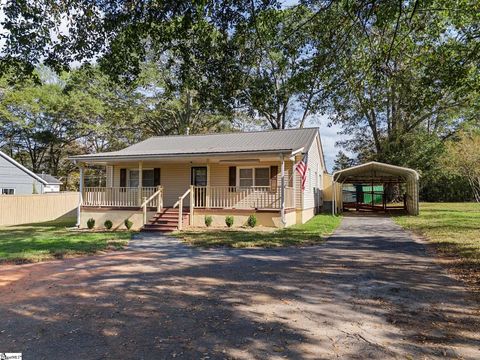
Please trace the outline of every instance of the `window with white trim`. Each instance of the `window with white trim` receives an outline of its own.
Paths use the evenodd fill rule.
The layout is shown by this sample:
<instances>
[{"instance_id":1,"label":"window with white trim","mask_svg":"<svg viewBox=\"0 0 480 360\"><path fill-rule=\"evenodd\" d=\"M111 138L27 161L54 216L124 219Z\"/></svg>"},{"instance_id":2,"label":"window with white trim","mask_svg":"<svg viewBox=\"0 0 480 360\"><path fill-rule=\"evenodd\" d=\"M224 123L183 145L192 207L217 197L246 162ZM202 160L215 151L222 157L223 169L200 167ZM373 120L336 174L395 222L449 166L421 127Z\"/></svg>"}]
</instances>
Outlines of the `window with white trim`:
<instances>
[{"instance_id":1,"label":"window with white trim","mask_svg":"<svg viewBox=\"0 0 480 360\"><path fill-rule=\"evenodd\" d=\"M142 187L153 187L154 185L154 170L152 169L145 169L143 170L142 171ZM138 187L139 185L139 170L137 169L132 169L130 170L129 171L129 187Z\"/></svg>"},{"instance_id":2,"label":"window with white trim","mask_svg":"<svg viewBox=\"0 0 480 360\"><path fill-rule=\"evenodd\" d=\"M2 188L1 190L1 194L4 195L14 195L15 193L15 189L13 188Z\"/></svg>"},{"instance_id":3,"label":"window with white trim","mask_svg":"<svg viewBox=\"0 0 480 360\"><path fill-rule=\"evenodd\" d=\"M259 187L270 187L270 167L253 167L249 168L238 168L238 187L250 187L254 186Z\"/></svg>"}]
</instances>

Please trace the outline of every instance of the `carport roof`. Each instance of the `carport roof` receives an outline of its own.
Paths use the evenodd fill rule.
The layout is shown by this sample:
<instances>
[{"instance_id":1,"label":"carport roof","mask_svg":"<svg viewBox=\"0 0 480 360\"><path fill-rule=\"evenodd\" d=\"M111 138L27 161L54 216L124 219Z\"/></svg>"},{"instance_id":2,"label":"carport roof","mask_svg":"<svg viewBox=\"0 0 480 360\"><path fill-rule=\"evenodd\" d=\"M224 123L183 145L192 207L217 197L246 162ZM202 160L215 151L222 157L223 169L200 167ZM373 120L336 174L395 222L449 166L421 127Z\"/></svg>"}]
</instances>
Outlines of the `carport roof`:
<instances>
[{"instance_id":1,"label":"carport roof","mask_svg":"<svg viewBox=\"0 0 480 360\"><path fill-rule=\"evenodd\" d=\"M367 163L342 170L333 173L333 180L342 183L366 183L375 182L373 183L398 182L405 181L408 179L418 181L419 175L415 170L408 168L373 161Z\"/></svg>"}]
</instances>

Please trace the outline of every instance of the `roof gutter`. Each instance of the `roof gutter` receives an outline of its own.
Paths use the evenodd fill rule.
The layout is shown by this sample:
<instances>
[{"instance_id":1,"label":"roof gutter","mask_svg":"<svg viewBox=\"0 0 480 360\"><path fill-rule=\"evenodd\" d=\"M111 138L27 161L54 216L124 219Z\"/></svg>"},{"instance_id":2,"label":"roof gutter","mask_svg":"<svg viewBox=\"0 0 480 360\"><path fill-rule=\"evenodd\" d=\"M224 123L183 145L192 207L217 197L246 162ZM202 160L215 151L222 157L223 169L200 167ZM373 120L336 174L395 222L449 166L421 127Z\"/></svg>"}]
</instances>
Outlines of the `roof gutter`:
<instances>
[{"instance_id":1,"label":"roof gutter","mask_svg":"<svg viewBox=\"0 0 480 360\"><path fill-rule=\"evenodd\" d=\"M259 154L265 154L278 155L279 152L290 152L292 149L286 149L282 150L276 150L254 151L245 151L219 152L192 153L170 154L141 154L100 156L102 155L94 156L85 155L73 156L67 158L75 163L79 162L90 161L110 161L114 160L121 161L137 160L160 159L165 159L189 157L220 156L228 156L238 154L244 155Z\"/></svg>"}]
</instances>

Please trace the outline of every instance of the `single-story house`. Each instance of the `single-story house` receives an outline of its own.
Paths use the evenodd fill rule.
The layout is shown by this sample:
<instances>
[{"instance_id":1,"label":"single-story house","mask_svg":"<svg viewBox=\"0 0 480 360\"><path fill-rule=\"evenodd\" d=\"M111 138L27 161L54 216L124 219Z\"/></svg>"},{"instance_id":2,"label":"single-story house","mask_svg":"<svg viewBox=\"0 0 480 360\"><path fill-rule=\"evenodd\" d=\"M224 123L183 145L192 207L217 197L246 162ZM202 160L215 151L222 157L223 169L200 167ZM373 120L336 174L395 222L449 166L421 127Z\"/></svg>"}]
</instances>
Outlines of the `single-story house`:
<instances>
[{"instance_id":1,"label":"single-story house","mask_svg":"<svg viewBox=\"0 0 480 360\"><path fill-rule=\"evenodd\" d=\"M3 152L0 151L0 195L16 195L41 194L51 192L56 192L60 191L61 182L52 176L45 174L36 174L25 167Z\"/></svg>"},{"instance_id":2,"label":"single-story house","mask_svg":"<svg viewBox=\"0 0 480 360\"><path fill-rule=\"evenodd\" d=\"M249 215L255 214L260 225L282 227L306 222L321 210L323 204L322 191L326 169L318 127L300 129L278 130L241 133L229 133L202 135L182 135L153 137L119 151L81 155L70 157L80 167L80 204L78 212L78 226L85 227L88 219L93 218L100 228L106 220L111 220L115 227L122 227L125 219L133 221L133 227L138 229L166 231L192 226L204 226L205 216L211 216L215 225L225 225L225 216L234 216L234 226L244 225ZM106 187L84 187L84 167L93 166L105 166L106 174ZM303 170L298 172L296 166L301 166Z\"/></svg>"}]
</instances>

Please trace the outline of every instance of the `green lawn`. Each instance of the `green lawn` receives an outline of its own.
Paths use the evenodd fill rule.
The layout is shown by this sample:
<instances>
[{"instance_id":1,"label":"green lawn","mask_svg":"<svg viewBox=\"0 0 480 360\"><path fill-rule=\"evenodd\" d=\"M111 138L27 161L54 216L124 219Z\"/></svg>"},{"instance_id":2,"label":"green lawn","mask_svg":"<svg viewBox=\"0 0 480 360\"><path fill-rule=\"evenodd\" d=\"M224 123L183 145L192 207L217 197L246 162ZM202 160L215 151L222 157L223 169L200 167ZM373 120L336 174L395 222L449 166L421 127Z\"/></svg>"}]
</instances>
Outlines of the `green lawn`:
<instances>
[{"instance_id":1,"label":"green lawn","mask_svg":"<svg viewBox=\"0 0 480 360\"><path fill-rule=\"evenodd\" d=\"M55 221L42 223L21 225L5 227L0 227L0 262L34 262L56 258L86 254L92 254L96 252L112 248L116 249L126 245L131 237L130 232L80 232L68 230L65 227L72 227L75 223L75 219L65 219Z\"/></svg>"},{"instance_id":2,"label":"green lawn","mask_svg":"<svg viewBox=\"0 0 480 360\"><path fill-rule=\"evenodd\" d=\"M439 252L446 256L458 259L459 260L455 266L457 270L461 272L463 277L473 277L470 278L480 286L480 204L476 203L420 203L420 216L404 216L394 217L395 221L406 228L425 237L435 245Z\"/></svg>"},{"instance_id":3,"label":"green lawn","mask_svg":"<svg viewBox=\"0 0 480 360\"><path fill-rule=\"evenodd\" d=\"M340 223L341 219L340 217L328 215L317 215L305 224L292 226L287 228L273 231L240 230L230 229L210 229L203 231L187 231L175 233L175 235L191 245L207 247L224 246L235 248L252 247L269 247L292 246L301 246L321 243L325 237L331 234Z\"/></svg>"}]
</instances>

